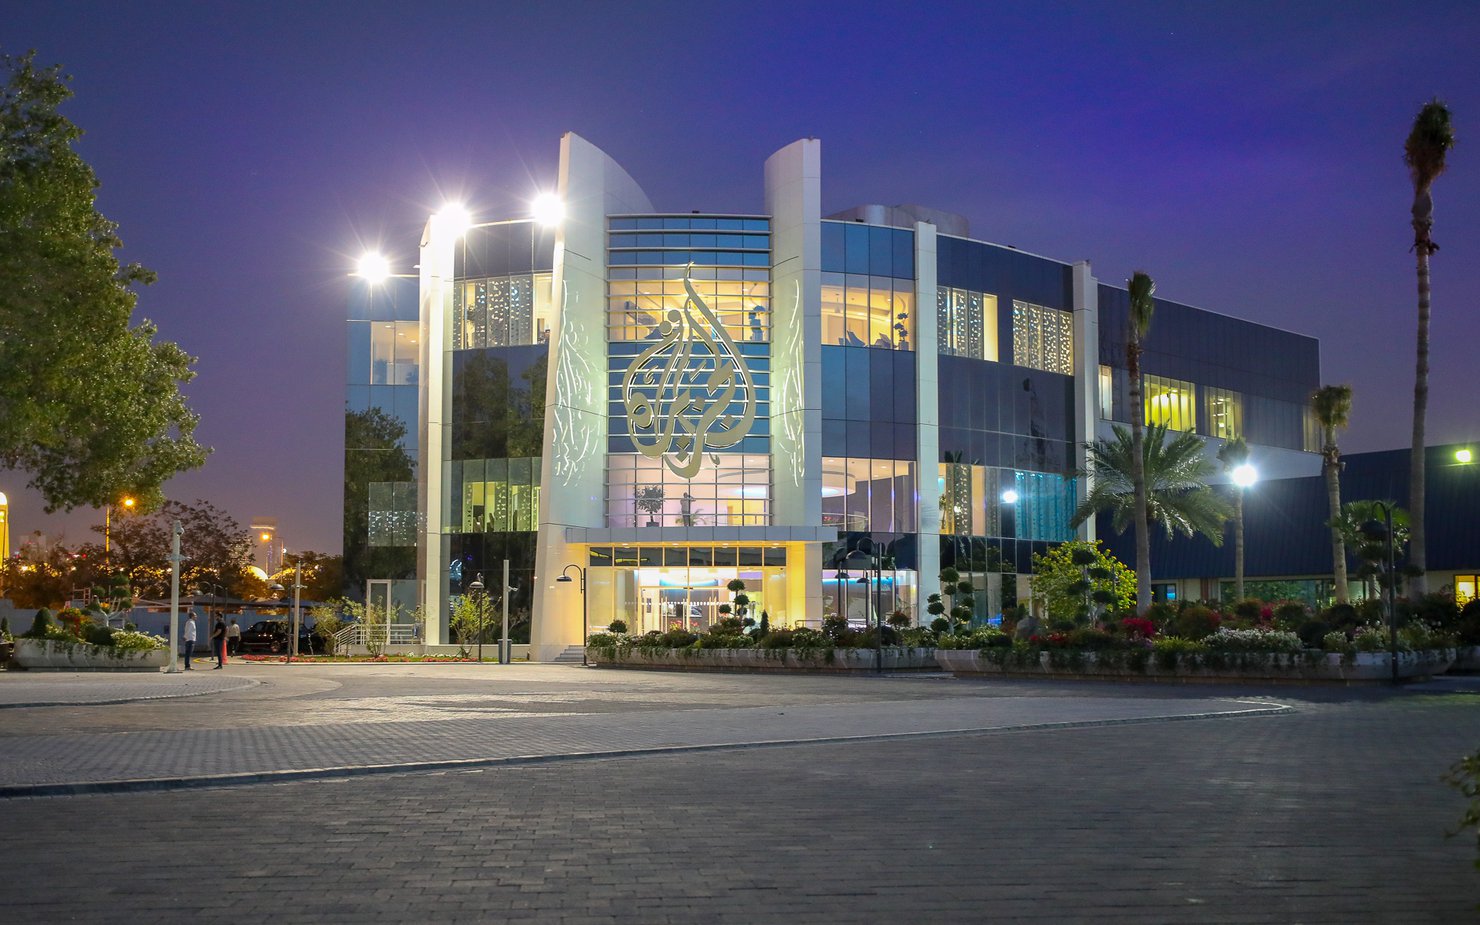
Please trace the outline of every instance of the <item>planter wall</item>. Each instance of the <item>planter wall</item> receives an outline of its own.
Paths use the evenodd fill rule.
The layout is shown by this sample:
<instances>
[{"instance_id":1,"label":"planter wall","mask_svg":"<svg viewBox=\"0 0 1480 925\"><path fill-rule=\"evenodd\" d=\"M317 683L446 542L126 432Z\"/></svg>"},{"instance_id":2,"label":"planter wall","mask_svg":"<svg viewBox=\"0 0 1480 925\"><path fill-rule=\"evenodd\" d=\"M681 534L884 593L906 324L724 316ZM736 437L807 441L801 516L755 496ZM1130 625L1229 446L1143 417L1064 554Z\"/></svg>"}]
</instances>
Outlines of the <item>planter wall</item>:
<instances>
[{"instance_id":1,"label":"planter wall","mask_svg":"<svg viewBox=\"0 0 1480 925\"><path fill-rule=\"evenodd\" d=\"M1201 655L1196 658L1182 656L1169 668L1151 652L1141 665L1122 651L1106 658L1095 652L1071 650L1042 651L1026 662L1012 659L1008 650L996 650L1008 658L1003 664L984 656L980 650L937 650L935 656L942 667L956 675L1038 676L1061 677L1137 677L1179 679L1243 679L1333 681L1385 681L1391 678L1389 653L1357 653L1348 664L1340 654L1326 654L1311 662L1304 656L1269 653L1220 653L1221 659ZM1443 673L1454 662L1454 650L1429 650L1421 652L1399 654L1399 678L1410 679Z\"/></svg>"},{"instance_id":2,"label":"planter wall","mask_svg":"<svg viewBox=\"0 0 1480 925\"><path fill-rule=\"evenodd\" d=\"M95 646L84 643L68 643L51 640L16 639L12 661L21 668L82 671L93 670L120 671L157 671L168 663L168 649L159 649L148 651L119 651L110 647Z\"/></svg>"},{"instance_id":3,"label":"planter wall","mask_svg":"<svg viewBox=\"0 0 1480 925\"><path fill-rule=\"evenodd\" d=\"M796 650L792 649L626 649L587 647L587 656L590 663L604 667L634 667L749 670L755 671L778 670L872 671L878 667L875 649ZM887 647L882 650L882 669L888 671L938 669L934 649Z\"/></svg>"},{"instance_id":4,"label":"planter wall","mask_svg":"<svg viewBox=\"0 0 1480 925\"><path fill-rule=\"evenodd\" d=\"M1456 659L1450 670L1451 672L1474 673L1480 673L1480 646L1462 646L1456 650Z\"/></svg>"}]
</instances>

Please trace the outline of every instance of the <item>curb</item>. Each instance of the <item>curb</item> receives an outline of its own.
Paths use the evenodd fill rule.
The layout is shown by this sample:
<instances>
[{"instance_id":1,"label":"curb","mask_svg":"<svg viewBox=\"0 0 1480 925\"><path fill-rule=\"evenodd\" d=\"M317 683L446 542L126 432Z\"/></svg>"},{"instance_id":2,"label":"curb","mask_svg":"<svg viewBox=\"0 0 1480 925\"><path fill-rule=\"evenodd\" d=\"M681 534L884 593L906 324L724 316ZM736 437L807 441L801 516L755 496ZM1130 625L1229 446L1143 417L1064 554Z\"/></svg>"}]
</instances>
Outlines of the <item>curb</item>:
<instances>
[{"instance_id":1,"label":"curb","mask_svg":"<svg viewBox=\"0 0 1480 925\"><path fill-rule=\"evenodd\" d=\"M245 683L225 689L142 695L138 696L91 700L43 701L16 703L0 702L0 710L26 708L104 705L186 698L235 692L257 686L261 686L264 682L258 679L242 678Z\"/></svg>"},{"instance_id":2,"label":"curb","mask_svg":"<svg viewBox=\"0 0 1480 925\"><path fill-rule=\"evenodd\" d=\"M886 733L698 745L684 745L555 754L437 760L374 765L346 766L223 774L83 782L0 786L0 800L34 797L156 792L418 772L530 766L566 762L811 745L842 744L978 734L990 734L1037 730L1067 730L1156 723L1290 714L1297 711L1289 706L1252 701L1234 701L1261 705L1249 709L1162 716L1020 724L913 732Z\"/></svg>"}]
</instances>

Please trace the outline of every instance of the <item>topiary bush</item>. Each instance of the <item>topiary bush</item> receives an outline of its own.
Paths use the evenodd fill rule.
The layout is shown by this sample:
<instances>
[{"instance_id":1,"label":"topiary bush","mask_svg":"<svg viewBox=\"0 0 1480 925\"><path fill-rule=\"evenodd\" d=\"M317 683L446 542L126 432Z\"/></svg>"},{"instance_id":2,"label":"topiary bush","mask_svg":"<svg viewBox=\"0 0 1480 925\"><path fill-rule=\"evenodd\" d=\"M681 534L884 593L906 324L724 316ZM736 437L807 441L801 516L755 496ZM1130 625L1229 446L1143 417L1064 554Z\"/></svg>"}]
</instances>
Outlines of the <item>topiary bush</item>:
<instances>
[{"instance_id":1,"label":"topiary bush","mask_svg":"<svg viewBox=\"0 0 1480 925\"><path fill-rule=\"evenodd\" d=\"M110 627L98 624L89 623L82 627L82 637L83 641L93 645L102 646L111 646L115 630Z\"/></svg>"},{"instance_id":2,"label":"topiary bush","mask_svg":"<svg viewBox=\"0 0 1480 925\"><path fill-rule=\"evenodd\" d=\"M612 634L616 635L625 634L628 628L626 622L619 619L612 622L608 627L608 631Z\"/></svg>"},{"instance_id":3,"label":"topiary bush","mask_svg":"<svg viewBox=\"0 0 1480 925\"><path fill-rule=\"evenodd\" d=\"M662 635L662 642L669 648L687 648L697 641L699 637L693 633L682 630L670 630Z\"/></svg>"},{"instance_id":4,"label":"topiary bush","mask_svg":"<svg viewBox=\"0 0 1480 925\"><path fill-rule=\"evenodd\" d=\"M1310 610L1304 603L1295 601L1285 601L1276 606L1273 614L1276 628L1287 631L1295 631L1310 618Z\"/></svg>"},{"instance_id":5,"label":"topiary bush","mask_svg":"<svg viewBox=\"0 0 1480 925\"><path fill-rule=\"evenodd\" d=\"M1168 602L1154 602L1148 607L1145 616L1153 621L1160 632L1168 632L1171 625L1177 614L1177 609Z\"/></svg>"},{"instance_id":6,"label":"topiary bush","mask_svg":"<svg viewBox=\"0 0 1480 925\"><path fill-rule=\"evenodd\" d=\"M1363 622L1357 608L1348 603L1337 603L1321 612L1319 618L1334 629L1339 629L1345 632L1356 627Z\"/></svg>"},{"instance_id":7,"label":"topiary bush","mask_svg":"<svg viewBox=\"0 0 1480 925\"><path fill-rule=\"evenodd\" d=\"M938 617L931 621L929 628L933 631L938 634L946 633L950 627L950 621L943 617Z\"/></svg>"},{"instance_id":8,"label":"topiary bush","mask_svg":"<svg viewBox=\"0 0 1480 925\"><path fill-rule=\"evenodd\" d=\"M35 615L30 629L24 634L24 638L43 639L48 636L48 628L52 626L52 614L48 608L40 608Z\"/></svg>"},{"instance_id":9,"label":"topiary bush","mask_svg":"<svg viewBox=\"0 0 1480 925\"><path fill-rule=\"evenodd\" d=\"M1236 602L1233 607L1233 613L1238 619L1252 624L1259 622L1264 603L1257 599L1250 598Z\"/></svg>"}]
</instances>

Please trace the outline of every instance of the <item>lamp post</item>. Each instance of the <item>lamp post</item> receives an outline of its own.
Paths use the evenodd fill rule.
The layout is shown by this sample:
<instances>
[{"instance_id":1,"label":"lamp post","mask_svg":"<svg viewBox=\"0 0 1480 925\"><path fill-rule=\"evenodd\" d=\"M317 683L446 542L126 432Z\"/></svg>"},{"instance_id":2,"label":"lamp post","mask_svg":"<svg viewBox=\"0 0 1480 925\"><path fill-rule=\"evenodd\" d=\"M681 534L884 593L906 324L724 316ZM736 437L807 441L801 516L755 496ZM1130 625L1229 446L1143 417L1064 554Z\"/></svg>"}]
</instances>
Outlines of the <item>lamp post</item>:
<instances>
[{"instance_id":1,"label":"lamp post","mask_svg":"<svg viewBox=\"0 0 1480 925\"><path fill-rule=\"evenodd\" d=\"M882 605L882 579L883 557L873 553L859 550L848 558L856 561L861 558L865 576L855 582L865 585L865 606L867 606L867 587L869 580L867 573L872 570L876 584L875 607L875 638L876 673L882 673L882 626L883 622Z\"/></svg>"},{"instance_id":2,"label":"lamp post","mask_svg":"<svg viewBox=\"0 0 1480 925\"><path fill-rule=\"evenodd\" d=\"M482 650L484 627L483 607L484 603L484 589L483 576L480 571L469 586L469 590L474 596L477 617L478 639L478 654L477 659L480 664L482 663Z\"/></svg>"},{"instance_id":3,"label":"lamp post","mask_svg":"<svg viewBox=\"0 0 1480 925\"><path fill-rule=\"evenodd\" d=\"M1231 478L1237 489L1235 496L1235 601L1244 600L1245 571L1244 497L1246 490L1258 482L1258 470L1252 465L1246 462L1234 467L1231 472ZM1240 446L1243 441L1237 441Z\"/></svg>"},{"instance_id":4,"label":"lamp post","mask_svg":"<svg viewBox=\"0 0 1480 925\"><path fill-rule=\"evenodd\" d=\"M1392 685L1399 685L1398 651L1396 633L1395 594L1396 575L1392 510L1388 503L1381 501L1373 501L1374 505L1381 510L1385 521L1380 523L1376 520L1370 521L1363 525L1362 532L1371 539L1384 539L1386 556L1386 584L1384 592L1389 631L1391 678Z\"/></svg>"},{"instance_id":5,"label":"lamp post","mask_svg":"<svg viewBox=\"0 0 1480 925\"><path fill-rule=\"evenodd\" d=\"M588 661L586 652L588 637L587 586L587 569L575 564L565 566L560 577L555 580L562 583L570 583L572 579L569 574L571 569L575 569L579 577L579 585L582 601L582 616L583 634L582 638L583 666L588 666Z\"/></svg>"},{"instance_id":6,"label":"lamp post","mask_svg":"<svg viewBox=\"0 0 1480 925\"><path fill-rule=\"evenodd\" d=\"M111 568L111 510L113 505L111 502L105 505L105 569ZM125 496L119 502L123 507L130 510L136 505L136 501L133 497Z\"/></svg>"}]
</instances>

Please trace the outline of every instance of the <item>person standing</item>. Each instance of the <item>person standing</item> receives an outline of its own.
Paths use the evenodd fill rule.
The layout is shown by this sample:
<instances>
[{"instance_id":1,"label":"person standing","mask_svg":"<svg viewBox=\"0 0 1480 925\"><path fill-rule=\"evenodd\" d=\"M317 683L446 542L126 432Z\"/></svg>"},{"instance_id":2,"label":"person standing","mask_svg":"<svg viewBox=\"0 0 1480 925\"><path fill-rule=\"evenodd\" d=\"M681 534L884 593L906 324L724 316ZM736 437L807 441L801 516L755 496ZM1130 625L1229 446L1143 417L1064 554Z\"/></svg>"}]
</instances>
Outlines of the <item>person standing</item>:
<instances>
[{"instance_id":1,"label":"person standing","mask_svg":"<svg viewBox=\"0 0 1480 925\"><path fill-rule=\"evenodd\" d=\"M213 625L210 638L213 653L217 659L218 663L213 670L224 668L225 660L226 626L222 617L218 614Z\"/></svg>"},{"instance_id":2,"label":"person standing","mask_svg":"<svg viewBox=\"0 0 1480 925\"><path fill-rule=\"evenodd\" d=\"M241 629L236 619L232 619L227 629L228 654L235 656L240 655L240 649Z\"/></svg>"},{"instance_id":3,"label":"person standing","mask_svg":"<svg viewBox=\"0 0 1480 925\"><path fill-rule=\"evenodd\" d=\"M182 630L182 639L184 643L184 650L185 670L192 670L191 660L197 639L197 628L194 611L188 613L186 622Z\"/></svg>"}]
</instances>

